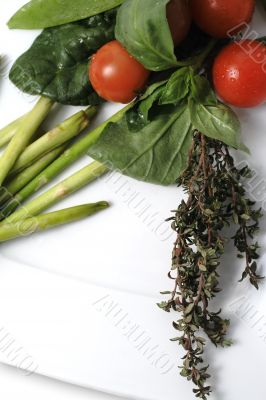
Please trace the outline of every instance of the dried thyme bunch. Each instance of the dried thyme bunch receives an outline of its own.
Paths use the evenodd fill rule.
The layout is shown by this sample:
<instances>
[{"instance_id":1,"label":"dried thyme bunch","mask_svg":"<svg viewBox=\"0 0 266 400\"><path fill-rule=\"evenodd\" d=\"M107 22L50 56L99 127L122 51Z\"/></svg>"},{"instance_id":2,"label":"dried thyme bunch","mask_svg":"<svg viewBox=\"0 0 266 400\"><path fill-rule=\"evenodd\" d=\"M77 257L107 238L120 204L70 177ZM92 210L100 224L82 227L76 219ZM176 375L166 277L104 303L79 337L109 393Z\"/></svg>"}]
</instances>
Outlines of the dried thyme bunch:
<instances>
[{"instance_id":1,"label":"dried thyme bunch","mask_svg":"<svg viewBox=\"0 0 266 400\"><path fill-rule=\"evenodd\" d=\"M254 209L254 203L247 198L245 190L242 184L243 179L250 177L250 172L247 167L240 169L236 168L227 146L221 142L209 139L199 132L195 133L191 150L189 166L183 175L179 178L178 185L182 187L187 195L187 200L183 200L176 211L174 216L169 219L172 223L172 228L177 232L177 238L174 245L172 261L172 270L168 275L174 282L174 288L172 292L165 292L161 294L171 294L171 299L158 305L167 312L173 310L179 312L182 317L172 325L181 334L173 339L183 346L186 353L183 358L183 364L181 368L181 375L192 381L197 387L193 390L197 398L206 399L212 388L205 383L210 376L207 372L209 366L204 366L202 357L206 340L199 335L199 330L203 331L215 346L230 346L232 342L225 337L229 326L229 321L221 317L221 310L214 312L209 311L209 302L220 290L218 280L219 276L217 269L220 264L220 259L225 250L226 239L223 233L224 228L229 226L233 223L237 225L237 231L233 239L240 256L247 259L242 279L249 276L251 282L256 288L261 277L257 273L258 244L250 241L258 230L261 211Z\"/></svg>"}]
</instances>

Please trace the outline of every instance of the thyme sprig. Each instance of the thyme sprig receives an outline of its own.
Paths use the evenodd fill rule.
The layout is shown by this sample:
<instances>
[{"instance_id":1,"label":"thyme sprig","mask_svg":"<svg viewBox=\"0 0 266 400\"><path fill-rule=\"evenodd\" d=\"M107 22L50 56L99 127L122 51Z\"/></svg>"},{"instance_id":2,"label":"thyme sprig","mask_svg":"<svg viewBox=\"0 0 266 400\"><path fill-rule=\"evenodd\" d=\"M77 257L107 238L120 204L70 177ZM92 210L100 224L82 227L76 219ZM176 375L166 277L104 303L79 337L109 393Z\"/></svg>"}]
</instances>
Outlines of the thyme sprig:
<instances>
[{"instance_id":1,"label":"thyme sprig","mask_svg":"<svg viewBox=\"0 0 266 400\"><path fill-rule=\"evenodd\" d=\"M226 149L226 161L231 172L232 184L232 202L230 205L230 212L232 212L234 223L239 226L236 233L233 238L235 246L239 253L238 258L245 258L245 268L240 282L249 276L250 283L257 289L259 289L259 281L263 279L257 272L258 267L257 262L260 256L258 252L260 247L258 242L254 242L254 237L259 231L259 219L263 216L261 208L260 210L255 208L256 203L247 198L245 189L243 185L239 184L244 179L248 179L252 177L250 169L246 166L240 170L235 167L233 158L230 155L228 149Z\"/></svg>"},{"instance_id":2,"label":"thyme sprig","mask_svg":"<svg viewBox=\"0 0 266 400\"><path fill-rule=\"evenodd\" d=\"M259 229L260 210L254 210L255 203L248 199L242 181L251 174L248 168L239 169L234 165L234 161L229 152L228 147L221 142L209 139L199 132L195 132L189 160L189 166L183 175L179 178L178 185L182 187L187 195L187 199L183 200L171 218L172 228L178 234L174 246L172 260L172 269L168 277L174 281L174 288L168 301L159 304L160 308L168 312L172 310L179 312L181 316L179 320L173 323L174 328L181 333L171 341L177 341L185 350L180 374L197 385L193 391L197 398L206 399L211 392L211 387L206 383L209 377L208 366L204 364L203 356L206 340L198 333L202 330L214 345L224 347L229 346L233 343L226 337L230 321L221 317L221 310L214 312L209 309L209 303L220 291L218 270L227 240L224 234L224 229L234 223L238 225L237 231L233 239L240 256L246 258L245 270L242 277L249 276L251 282L256 288L261 277L257 273L258 243L248 243Z\"/></svg>"}]
</instances>

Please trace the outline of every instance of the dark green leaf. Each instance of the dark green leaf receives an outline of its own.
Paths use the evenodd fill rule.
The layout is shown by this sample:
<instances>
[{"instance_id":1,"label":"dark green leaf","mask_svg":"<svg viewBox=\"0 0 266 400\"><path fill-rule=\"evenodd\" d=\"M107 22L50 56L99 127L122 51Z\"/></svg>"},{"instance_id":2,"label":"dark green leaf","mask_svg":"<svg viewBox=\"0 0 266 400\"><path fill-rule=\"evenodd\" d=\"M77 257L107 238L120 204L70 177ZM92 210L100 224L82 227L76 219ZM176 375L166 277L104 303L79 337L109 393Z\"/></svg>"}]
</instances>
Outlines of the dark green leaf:
<instances>
[{"instance_id":1,"label":"dark green leaf","mask_svg":"<svg viewBox=\"0 0 266 400\"><path fill-rule=\"evenodd\" d=\"M168 81L163 81L154 84L149 87L146 92L141 99L143 101L141 101L139 106L139 110L142 115L145 122L146 124L149 120L149 112L154 104L155 103L159 100L164 90L165 84Z\"/></svg>"},{"instance_id":2,"label":"dark green leaf","mask_svg":"<svg viewBox=\"0 0 266 400\"><path fill-rule=\"evenodd\" d=\"M114 38L114 31L116 11L110 11L103 14L92 17L83 21L44 30L40 36L36 39L31 48L16 61L10 72L10 79L20 90L33 95L43 95L63 104L81 105L96 104L101 101L98 96L94 91L88 79L88 67L89 57L100 47Z\"/></svg>"},{"instance_id":3,"label":"dark green leaf","mask_svg":"<svg viewBox=\"0 0 266 400\"><path fill-rule=\"evenodd\" d=\"M204 77L202 76L193 74L192 76L191 74L191 96L195 101L197 103L202 103L206 105L217 105L218 101L216 96L212 89L211 89L209 81Z\"/></svg>"},{"instance_id":4,"label":"dark green leaf","mask_svg":"<svg viewBox=\"0 0 266 400\"><path fill-rule=\"evenodd\" d=\"M161 106L153 108L153 112L151 118L151 122L134 131L130 129L126 115L117 123L111 123L106 127L98 141L89 149L89 155L101 162L106 162L111 163L114 169L118 169L123 173L137 179L149 182L166 185L175 183L180 174L187 168L190 148L192 143L193 128L190 120L189 111L186 106Z\"/></svg>"},{"instance_id":5,"label":"dark green leaf","mask_svg":"<svg viewBox=\"0 0 266 400\"><path fill-rule=\"evenodd\" d=\"M185 67L181 68L174 73L172 75L167 83L163 92L160 98L159 104L174 104L176 105L186 98L190 91L190 69Z\"/></svg>"},{"instance_id":6,"label":"dark green leaf","mask_svg":"<svg viewBox=\"0 0 266 400\"><path fill-rule=\"evenodd\" d=\"M245 145L241 143L240 138L240 134L241 130L240 123L237 117L233 111L227 106L221 103L214 105L205 105L201 103L198 103L191 99L189 103L191 119L194 126L197 130L203 133L210 138L218 140L234 148L249 152Z\"/></svg>"},{"instance_id":7,"label":"dark green leaf","mask_svg":"<svg viewBox=\"0 0 266 400\"><path fill-rule=\"evenodd\" d=\"M65 24L71 22L78 21L101 13L116 7L120 5L124 0L33 0L26 4L12 17L8 23L9 28L22 29L35 29L46 28Z\"/></svg>"},{"instance_id":8,"label":"dark green leaf","mask_svg":"<svg viewBox=\"0 0 266 400\"><path fill-rule=\"evenodd\" d=\"M130 53L149 70L158 71L165 70L178 65L174 52L174 46L171 34L166 15L166 6L170 0L161 0L157 1L151 0L126 0L120 8L118 12L116 30L116 37Z\"/></svg>"}]
</instances>

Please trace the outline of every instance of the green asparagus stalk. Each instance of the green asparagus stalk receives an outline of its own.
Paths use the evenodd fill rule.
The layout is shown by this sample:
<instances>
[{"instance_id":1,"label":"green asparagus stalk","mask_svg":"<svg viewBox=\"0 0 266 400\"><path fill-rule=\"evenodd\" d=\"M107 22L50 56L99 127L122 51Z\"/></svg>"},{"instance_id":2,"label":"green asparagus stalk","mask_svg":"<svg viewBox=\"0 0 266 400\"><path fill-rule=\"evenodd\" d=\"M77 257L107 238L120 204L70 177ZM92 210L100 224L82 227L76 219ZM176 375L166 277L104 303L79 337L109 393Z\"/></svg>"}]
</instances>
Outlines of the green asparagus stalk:
<instances>
[{"instance_id":1,"label":"green asparagus stalk","mask_svg":"<svg viewBox=\"0 0 266 400\"><path fill-rule=\"evenodd\" d=\"M23 188L42 171L49 165L63 152L67 145L62 145L58 147L45 155L20 173L11 180L7 182L5 182L2 191L3 192L0 196L0 206L5 203L13 197L13 195L20 191Z\"/></svg>"},{"instance_id":2,"label":"green asparagus stalk","mask_svg":"<svg viewBox=\"0 0 266 400\"><path fill-rule=\"evenodd\" d=\"M0 130L0 148L8 144L18 131L23 119L26 116L22 116L5 127Z\"/></svg>"},{"instance_id":3,"label":"green asparagus stalk","mask_svg":"<svg viewBox=\"0 0 266 400\"><path fill-rule=\"evenodd\" d=\"M102 210L103 210L110 206L107 202L103 201L93 204L87 204L53 212L35 217L26 219L18 222L1 225L0 230L0 242L2 242L32 234L33 233L46 230L65 224L80 220Z\"/></svg>"},{"instance_id":4,"label":"green asparagus stalk","mask_svg":"<svg viewBox=\"0 0 266 400\"><path fill-rule=\"evenodd\" d=\"M24 187L10 203L2 213L4 217L10 215L18 206L43 187L56 177L68 167L72 164L78 159L85 155L92 144L94 144L101 134L106 126L110 122L114 122L120 119L129 106L127 106L113 116L94 130L88 133L69 148L57 159L52 163L37 176Z\"/></svg>"},{"instance_id":5,"label":"green asparagus stalk","mask_svg":"<svg viewBox=\"0 0 266 400\"><path fill-rule=\"evenodd\" d=\"M5 221L0 224L0 226L4 223L11 223L16 222L23 219L37 215L51 206L57 203L66 197L77 191L85 186L89 183L106 173L108 169L106 166L95 161L74 174L60 183L56 185L49 190L22 207L14 213L9 216ZM18 195L16 195L13 200L20 204L20 199ZM6 214L6 209L2 213Z\"/></svg>"},{"instance_id":6,"label":"green asparagus stalk","mask_svg":"<svg viewBox=\"0 0 266 400\"><path fill-rule=\"evenodd\" d=\"M33 109L22 120L18 131L15 135L11 141L3 154L0 159L0 186L2 185L5 179L17 160L20 155L24 150L30 141L32 137L44 119L48 114L53 104L52 100L43 97L42 96Z\"/></svg>"},{"instance_id":7,"label":"green asparagus stalk","mask_svg":"<svg viewBox=\"0 0 266 400\"><path fill-rule=\"evenodd\" d=\"M11 175L16 174L28 166L43 155L64 143L67 142L75 137L82 131L87 128L92 118L96 115L97 111L97 107L90 107L85 111L81 111L75 114L69 118L52 130L44 135L27 147L17 160L12 170L11 171Z\"/></svg>"}]
</instances>

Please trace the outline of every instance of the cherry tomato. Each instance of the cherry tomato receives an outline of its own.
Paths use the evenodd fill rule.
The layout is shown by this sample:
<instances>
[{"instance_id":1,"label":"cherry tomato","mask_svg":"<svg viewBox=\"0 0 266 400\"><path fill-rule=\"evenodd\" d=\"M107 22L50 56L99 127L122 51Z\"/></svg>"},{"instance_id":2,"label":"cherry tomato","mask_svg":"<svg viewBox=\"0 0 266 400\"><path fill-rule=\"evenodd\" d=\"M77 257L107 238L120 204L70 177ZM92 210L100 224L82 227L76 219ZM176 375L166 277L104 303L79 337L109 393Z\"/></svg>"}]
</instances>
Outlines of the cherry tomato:
<instances>
[{"instance_id":1,"label":"cherry tomato","mask_svg":"<svg viewBox=\"0 0 266 400\"><path fill-rule=\"evenodd\" d=\"M150 73L143 66L126 51L118 41L114 40L103 46L92 58L89 68L89 79L96 92L103 98L108 101L124 103L128 103L134 99L139 91L144 87Z\"/></svg>"},{"instance_id":2,"label":"cherry tomato","mask_svg":"<svg viewBox=\"0 0 266 400\"><path fill-rule=\"evenodd\" d=\"M239 32L242 31L251 20L255 9L255 0L191 0L191 8L192 16L195 22L203 31L216 38L225 38L230 35L234 35Z\"/></svg>"},{"instance_id":3,"label":"cherry tomato","mask_svg":"<svg viewBox=\"0 0 266 400\"><path fill-rule=\"evenodd\" d=\"M186 37L189 31L191 24L191 15L189 6L187 0L171 0L167 5L167 18L172 36L175 46L178 46Z\"/></svg>"},{"instance_id":4,"label":"cherry tomato","mask_svg":"<svg viewBox=\"0 0 266 400\"><path fill-rule=\"evenodd\" d=\"M215 88L218 95L226 102L239 107L254 107L261 104L266 101L266 46L258 41L246 40L232 43L224 48L216 58L213 68L213 79Z\"/></svg>"}]
</instances>

